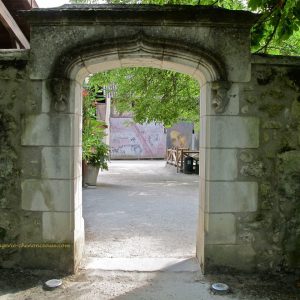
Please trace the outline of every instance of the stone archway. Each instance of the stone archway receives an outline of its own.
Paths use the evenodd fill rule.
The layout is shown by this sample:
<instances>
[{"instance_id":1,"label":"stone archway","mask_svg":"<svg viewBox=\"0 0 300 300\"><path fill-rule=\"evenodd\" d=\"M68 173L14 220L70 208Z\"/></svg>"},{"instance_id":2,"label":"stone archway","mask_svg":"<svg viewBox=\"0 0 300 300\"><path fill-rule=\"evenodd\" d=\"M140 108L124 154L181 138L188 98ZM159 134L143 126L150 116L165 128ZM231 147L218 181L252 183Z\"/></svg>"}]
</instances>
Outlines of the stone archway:
<instances>
[{"instance_id":1,"label":"stone archway","mask_svg":"<svg viewBox=\"0 0 300 300\"><path fill-rule=\"evenodd\" d=\"M51 87L54 95L60 95L60 97L54 97L54 102L53 107L62 114L66 108L68 103L75 102L73 114L82 106L81 99L81 86L85 77L91 74L101 71L124 67L153 67L172 70L190 75L198 81L201 87L201 101L207 104L202 106L202 115L206 114L205 107L210 107L212 111L219 113L224 111L229 99L222 92L222 88L226 93L230 86L230 83L226 81L226 69L211 55L202 51L195 52L189 51L183 47L172 47L175 43L165 42L163 45L145 37L140 33L138 38L128 38L127 42L114 40L114 45L111 49L109 45L96 52L93 46L89 46L82 50L81 55L70 64L64 68L65 71L64 78L59 80L55 79L56 84L54 89L52 84ZM197 256L203 266L203 249L204 241L201 239L204 235L204 227L202 223L204 220L204 203L202 203L199 213L199 222L198 227L199 235L197 241ZM75 224L80 224L79 219L75 220ZM78 129L76 125L74 136ZM58 64L60 69L62 64ZM65 61L64 56L61 60ZM78 245L83 243L81 240ZM78 161L81 162L81 156ZM60 91L58 94L57 89Z\"/></svg>"},{"instance_id":2,"label":"stone archway","mask_svg":"<svg viewBox=\"0 0 300 300\"><path fill-rule=\"evenodd\" d=\"M127 66L153 66L164 69L169 69L188 74L199 81L201 88L200 112L202 132L200 150L200 201L197 246L197 256L202 267L206 271L221 265L249 270L254 267L254 254L250 245L240 244L237 238L236 227L240 213L257 211L257 183L239 179L237 169L237 154L240 149L258 147L258 120L254 117L240 116L239 103L239 86L250 79L249 30L256 17L248 12L232 12L212 8L136 6L95 6L90 12L84 7L66 6L62 8L47 10L36 10L26 13L32 27L32 41L30 71L32 98L39 106L39 112L25 114L24 122L25 126L22 136L22 146L31 146L41 157L41 172L38 178L24 178L22 185L22 209L32 211L39 211L41 215L42 230L41 243L66 243L72 247L54 252L41 251L44 267L54 266L66 270L75 270L82 256L84 241L84 222L82 218L81 199L81 84L84 77L91 73ZM50 47L41 47L41 40ZM245 260L237 263L237 258ZM59 263L54 265L53 258Z\"/></svg>"}]
</instances>

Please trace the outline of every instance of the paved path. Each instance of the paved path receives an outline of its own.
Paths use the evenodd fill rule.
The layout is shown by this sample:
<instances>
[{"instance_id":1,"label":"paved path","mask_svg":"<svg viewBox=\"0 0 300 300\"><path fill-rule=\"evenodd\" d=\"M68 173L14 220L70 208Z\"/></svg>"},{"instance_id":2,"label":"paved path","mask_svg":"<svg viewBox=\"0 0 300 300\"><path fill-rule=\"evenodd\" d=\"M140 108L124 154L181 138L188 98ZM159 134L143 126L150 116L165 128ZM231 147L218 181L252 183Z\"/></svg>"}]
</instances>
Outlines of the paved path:
<instances>
[{"instance_id":1,"label":"paved path","mask_svg":"<svg viewBox=\"0 0 300 300\"><path fill-rule=\"evenodd\" d=\"M100 173L97 187L83 190L83 212L86 230L86 256L97 258L97 265L107 265L107 259L102 261L98 258L113 258L112 265L116 264L118 260L131 268L128 258L136 258L137 262L149 264L149 258L157 258L152 260L157 266L161 263L165 264L167 259L182 258L195 256L196 232L198 205L198 175L191 175L177 174L175 167L165 165L165 161L113 161L109 167L109 171Z\"/></svg>"},{"instance_id":2,"label":"paved path","mask_svg":"<svg viewBox=\"0 0 300 300\"><path fill-rule=\"evenodd\" d=\"M176 173L173 167L166 168L161 161L147 161L129 162L112 162L109 172L101 173L98 188L84 190L84 215L86 222L86 259L77 275L63 277L55 272L0 270L0 299L63 300L68 299L91 300L228 300L299 300L299 290L295 286L296 279L285 275L274 278L264 275L260 277L256 274L247 276L217 274L204 277L199 270L199 266L193 257L195 252L195 240L198 203L198 191L197 176L190 176ZM232 294L221 296L210 293L210 285L214 282L226 282L232 289ZM53 291L43 291L42 283L52 278L62 278L63 286Z\"/></svg>"}]
</instances>

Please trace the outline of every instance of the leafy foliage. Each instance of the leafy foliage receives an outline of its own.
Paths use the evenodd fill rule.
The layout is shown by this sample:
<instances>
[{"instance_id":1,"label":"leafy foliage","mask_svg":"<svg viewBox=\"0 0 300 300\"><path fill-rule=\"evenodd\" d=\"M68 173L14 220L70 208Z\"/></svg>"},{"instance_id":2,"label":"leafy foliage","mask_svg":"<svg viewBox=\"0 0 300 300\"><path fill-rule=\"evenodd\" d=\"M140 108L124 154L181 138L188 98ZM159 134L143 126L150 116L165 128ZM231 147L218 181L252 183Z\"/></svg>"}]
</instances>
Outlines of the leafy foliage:
<instances>
[{"instance_id":1,"label":"leafy foliage","mask_svg":"<svg viewBox=\"0 0 300 300\"><path fill-rule=\"evenodd\" d=\"M300 55L300 49L299 51L300 41L299 35L300 23L300 1L288 0L249 0L248 7L252 10L262 14L260 19L253 28L252 33L252 47L256 52L260 52L278 54L289 54Z\"/></svg>"},{"instance_id":2,"label":"leafy foliage","mask_svg":"<svg viewBox=\"0 0 300 300\"><path fill-rule=\"evenodd\" d=\"M198 124L199 110L199 88L196 82L188 76L169 71L165 71L148 68L130 68L125 69L120 69L94 75L91 79L91 84L95 86L100 83L102 85L108 85L112 83L117 83L117 94L114 100L118 111L122 112L129 111L133 111L135 121L141 123L154 121L163 123L168 126L183 119L192 121ZM107 3L118 4L157 4L159 5L170 4L203 5L212 5L229 9L243 9L262 14L252 30L252 52L263 53L290 55L300 55L300 34L299 30L300 24L300 0L106 0ZM70 0L71 3L83 3L88 4L103 3L102 0Z\"/></svg>"},{"instance_id":3,"label":"leafy foliage","mask_svg":"<svg viewBox=\"0 0 300 300\"><path fill-rule=\"evenodd\" d=\"M69 0L70 3L75 4L95 4L100 3L103 1L95 0Z\"/></svg>"},{"instance_id":4,"label":"leafy foliage","mask_svg":"<svg viewBox=\"0 0 300 300\"><path fill-rule=\"evenodd\" d=\"M83 96L83 121L82 144L82 158L89 164L96 167L107 170L108 168L107 162L109 159L109 148L103 141L105 134L104 130L105 128L105 123L101 122L96 119L96 106L93 93L87 94Z\"/></svg>"},{"instance_id":5,"label":"leafy foliage","mask_svg":"<svg viewBox=\"0 0 300 300\"><path fill-rule=\"evenodd\" d=\"M156 5L173 4L202 5L212 5L229 9L246 9L257 13L261 13L261 17L252 29L252 52L289 55L300 55L300 39L299 35L300 23L300 0L106 0L107 3L118 4L158 4ZM83 3L88 4L103 3L102 0L70 0L71 3Z\"/></svg>"},{"instance_id":6,"label":"leafy foliage","mask_svg":"<svg viewBox=\"0 0 300 300\"><path fill-rule=\"evenodd\" d=\"M123 68L101 73L97 73L90 78L89 85L91 86L102 85L109 86L113 83L117 84L116 93L113 99L113 103L119 112L123 113L129 111L133 111L134 119L137 123L162 122L165 126L169 126L181 120L188 120L197 122L199 117L199 83L187 75L171 71L151 68Z\"/></svg>"}]
</instances>

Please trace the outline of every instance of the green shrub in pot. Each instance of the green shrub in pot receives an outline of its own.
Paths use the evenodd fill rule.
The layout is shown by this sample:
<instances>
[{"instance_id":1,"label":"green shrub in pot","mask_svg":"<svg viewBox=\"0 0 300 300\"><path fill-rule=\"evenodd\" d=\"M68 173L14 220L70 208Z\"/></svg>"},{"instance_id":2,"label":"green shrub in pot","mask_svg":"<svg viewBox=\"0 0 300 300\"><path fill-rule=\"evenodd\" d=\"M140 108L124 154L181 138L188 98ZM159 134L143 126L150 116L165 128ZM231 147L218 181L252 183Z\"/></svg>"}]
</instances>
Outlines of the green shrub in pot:
<instances>
[{"instance_id":1,"label":"green shrub in pot","mask_svg":"<svg viewBox=\"0 0 300 300\"><path fill-rule=\"evenodd\" d=\"M86 174L92 171L96 174L93 176L97 178L99 169L104 170L108 170L109 150L109 146L104 143L103 139L105 136L105 130L106 126L105 122L97 120L96 115L96 105L93 96L85 92L83 99L83 119L82 142L82 152L84 180L87 184L91 185L95 185L95 180L91 180L94 182L86 182L86 177L87 179L89 174Z\"/></svg>"}]
</instances>

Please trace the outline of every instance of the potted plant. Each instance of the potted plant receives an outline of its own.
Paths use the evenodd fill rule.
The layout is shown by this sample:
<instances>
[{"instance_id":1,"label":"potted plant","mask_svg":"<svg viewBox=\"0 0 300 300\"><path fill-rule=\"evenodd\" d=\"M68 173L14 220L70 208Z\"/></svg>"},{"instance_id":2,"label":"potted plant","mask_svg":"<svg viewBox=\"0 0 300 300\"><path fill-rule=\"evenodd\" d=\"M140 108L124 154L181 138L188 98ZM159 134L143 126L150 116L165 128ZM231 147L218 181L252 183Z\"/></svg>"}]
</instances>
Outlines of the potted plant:
<instances>
[{"instance_id":1,"label":"potted plant","mask_svg":"<svg viewBox=\"0 0 300 300\"><path fill-rule=\"evenodd\" d=\"M96 185L99 170L108 170L109 150L109 146L104 143L103 139L105 136L105 128L107 127L104 122L97 120L96 115L96 108L95 103L92 96L85 92L83 98L83 121L82 144L82 156L83 162L82 166L83 172L83 184Z\"/></svg>"}]
</instances>

